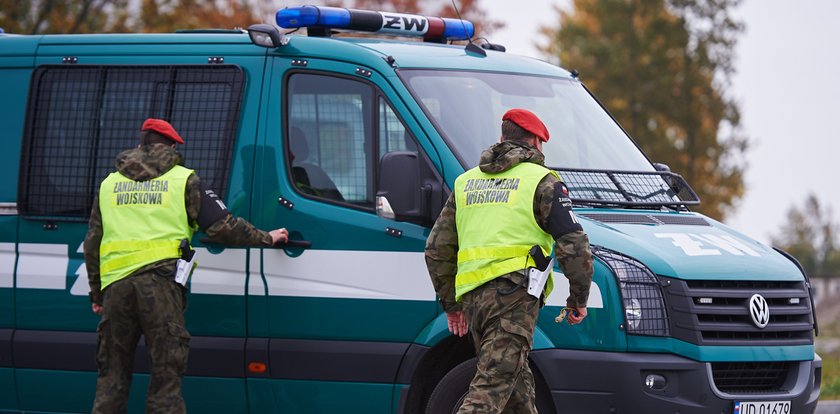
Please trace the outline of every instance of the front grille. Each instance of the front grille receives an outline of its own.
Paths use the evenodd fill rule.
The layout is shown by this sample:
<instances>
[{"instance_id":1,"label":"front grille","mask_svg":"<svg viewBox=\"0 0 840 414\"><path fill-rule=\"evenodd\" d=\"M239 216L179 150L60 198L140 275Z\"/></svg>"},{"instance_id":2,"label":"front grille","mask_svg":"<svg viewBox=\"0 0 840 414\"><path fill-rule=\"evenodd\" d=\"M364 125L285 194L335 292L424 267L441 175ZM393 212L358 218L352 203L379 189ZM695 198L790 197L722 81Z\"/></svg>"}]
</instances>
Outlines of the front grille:
<instances>
[{"instance_id":1,"label":"front grille","mask_svg":"<svg viewBox=\"0 0 840 414\"><path fill-rule=\"evenodd\" d=\"M756 346L806 345L813 343L813 320L808 289L803 281L685 281L660 277L666 284L665 293L671 319L671 331L673 337L698 345L741 345ZM769 308L769 321L764 328L758 327L751 316L749 304L750 298L756 294L761 295L766 301Z\"/></svg>"},{"instance_id":2,"label":"front grille","mask_svg":"<svg viewBox=\"0 0 840 414\"><path fill-rule=\"evenodd\" d=\"M777 392L781 391L790 370L796 364L791 362L716 362L711 364L714 383L720 391L731 394L749 394Z\"/></svg>"}]
</instances>

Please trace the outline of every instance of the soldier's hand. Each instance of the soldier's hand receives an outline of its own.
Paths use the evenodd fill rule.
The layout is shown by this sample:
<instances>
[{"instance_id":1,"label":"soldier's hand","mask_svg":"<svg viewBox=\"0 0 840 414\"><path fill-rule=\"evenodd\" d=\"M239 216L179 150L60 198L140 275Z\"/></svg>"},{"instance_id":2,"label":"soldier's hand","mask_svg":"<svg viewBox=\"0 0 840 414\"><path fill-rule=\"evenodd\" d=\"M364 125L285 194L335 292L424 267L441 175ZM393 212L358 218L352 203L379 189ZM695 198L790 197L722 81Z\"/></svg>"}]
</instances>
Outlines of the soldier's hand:
<instances>
[{"instance_id":1,"label":"soldier's hand","mask_svg":"<svg viewBox=\"0 0 840 414\"><path fill-rule=\"evenodd\" d=\"M586 317L587 313L586 307L577 307L579 308L572 307L572 309L576 310L577 314L574 312L569 312L567 316L567 320L570 325L575 325L581 323L584 318Z\"/></svg>"},{"instance_id":2,"label":"soldier's hand","mask_svg":"<svg viewBox=\"0 0 840 414\"><path fill-rule=\"evenodd\" d=\"M452 312L446 312L448 324L449 331L458 336L462 337L468 333L468 327L466 317L463 311L456 311Z\"/></svg>"},{"instance_id":3,"label":"soldier's hand","mask_svg":"<svg viewBox=\"0 0 840 414\"><path fill-rule=\"evenodd\" d=\"M281 229L276 229L269 232L272 238L272 243L275 244L288 241L288 230L284 228L279 228Z\"/></svg>"},{"instance_id":4,"label":"soldier's hand","mask_svg":"<svg viewBox=\"0 0 840 414\"><path fill-rule=\"evenodd\" d=\"M103 311L103 306L95 303L92 304L92 312L98 315L102 315Z\"/></svg>"}]
</instances>

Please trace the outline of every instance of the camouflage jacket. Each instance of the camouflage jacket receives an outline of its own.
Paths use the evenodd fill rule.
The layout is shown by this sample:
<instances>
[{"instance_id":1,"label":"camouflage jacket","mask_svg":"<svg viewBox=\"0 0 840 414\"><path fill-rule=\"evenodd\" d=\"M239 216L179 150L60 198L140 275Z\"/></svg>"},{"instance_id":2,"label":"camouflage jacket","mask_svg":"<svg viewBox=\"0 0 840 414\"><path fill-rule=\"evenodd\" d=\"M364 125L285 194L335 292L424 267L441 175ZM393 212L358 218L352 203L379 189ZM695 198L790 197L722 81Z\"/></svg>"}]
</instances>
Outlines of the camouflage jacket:
<instances>
[{"instance_id":1,"label":"camouflage jacket","mask_svg":"<svg viewBox=\"0 0 840 414\"><path fill-rule=\"evenodd\" d=\"M120 173L133 180L144 181L158 177L170 170L173 166L183 164L183 156L170 146L162 144L151 144L124 151L116 157L115 166ZM233 246L272 246L272 239L269 233L256 228L246 220L228 214L207 227L203 229L211 240ZM90 217L88 230L84 243L84 253L92 301L101 304L102 298L100 275L100 245L103 234L102 216L99 205L99 196L97 190ZM192 174L187 181L185 196L187 215L191 226L197 226L201 203L201 182L197 174ZM162 274L173 274L175 267L175 259L169 259L147 265L140 269L136 273L154 270Z\"/></svg>"},{"instance_id":2,"label":"camouflage jacket","mask_svg":"<svg viewBox=\"0 0 840 414\"><path fill-rule=\"evenodd\" d=\"M432 282L444 310L448 312L460 310L460 305L455 300L455 278L457 270L458 235L456 225L456 205L453 192L449 197L426 242L425 258ZM559 265L570 282L570 296L566 299L569 306L584 307L587 303L593 270L593 260L587 235L581 231L574 231L557 238L555 246L555 256ZM510 142L501 142L482 152L479 165L482 172L493 174L508 170L521 162L528 162L544 165L544 155L534 148ZM543 230L547 232L555 185L558 180L554 175L548 174L540 181L534 197L533 210L536 221ZM524 276L517 274L505 275L517 282Z\"/></svg>"}]
</instances>

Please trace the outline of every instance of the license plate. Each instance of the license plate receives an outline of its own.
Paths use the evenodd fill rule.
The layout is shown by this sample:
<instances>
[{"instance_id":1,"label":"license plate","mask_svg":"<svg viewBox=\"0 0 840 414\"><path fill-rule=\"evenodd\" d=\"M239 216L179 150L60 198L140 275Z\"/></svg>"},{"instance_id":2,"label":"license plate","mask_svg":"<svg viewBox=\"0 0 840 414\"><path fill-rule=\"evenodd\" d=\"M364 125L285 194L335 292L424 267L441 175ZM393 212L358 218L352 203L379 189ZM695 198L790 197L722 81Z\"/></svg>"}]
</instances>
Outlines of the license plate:
<instances>
[{"instance_id":1,"label":"license plate","mask_svg":"<svg viewBox=\"0 0 840 414\"><path fill-rule=\"evenodd\" d=\"M790 401L760 401L740 402L736 401L734 407L734 414L790 414Z\"/></svg>"}]
</instances>

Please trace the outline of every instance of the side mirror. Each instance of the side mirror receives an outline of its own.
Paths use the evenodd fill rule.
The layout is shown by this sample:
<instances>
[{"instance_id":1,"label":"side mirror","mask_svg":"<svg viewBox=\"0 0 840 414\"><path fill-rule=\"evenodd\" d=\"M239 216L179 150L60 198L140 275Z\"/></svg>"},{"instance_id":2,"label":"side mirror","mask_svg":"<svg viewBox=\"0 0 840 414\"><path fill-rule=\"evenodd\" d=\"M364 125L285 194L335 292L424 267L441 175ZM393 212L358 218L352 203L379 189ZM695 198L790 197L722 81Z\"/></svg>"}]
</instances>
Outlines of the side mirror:
<instances>
[{"instance_id":1,"label":"side mirror","mask_svg":"<svg viewBox=\"0 0 840 414\"><path fill-rule=\"evenodd\" d=\"M398 221L406 221L424 225L431 223L434 219L431 215L431 204L434 194L440 193L440 184L432 177L427 177L421 173L422 167L417 153L408 151L398 151L384 154L380 162L379 185L376 198L377 216Z\"/></svg>"},{"instance_id":2,"label":"side mirror","mask_svg":"<svg viewBox=\"0 0 840 414\"><path fill-rule=\"evenodd\" d=\"M669 172L671 171L670 168L667 164L661 163L654 163L651 165L653 165L656 171L665 172Z\"/></svg>"}]
</instances>

